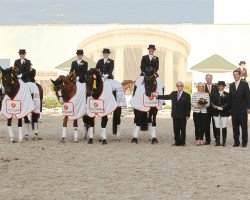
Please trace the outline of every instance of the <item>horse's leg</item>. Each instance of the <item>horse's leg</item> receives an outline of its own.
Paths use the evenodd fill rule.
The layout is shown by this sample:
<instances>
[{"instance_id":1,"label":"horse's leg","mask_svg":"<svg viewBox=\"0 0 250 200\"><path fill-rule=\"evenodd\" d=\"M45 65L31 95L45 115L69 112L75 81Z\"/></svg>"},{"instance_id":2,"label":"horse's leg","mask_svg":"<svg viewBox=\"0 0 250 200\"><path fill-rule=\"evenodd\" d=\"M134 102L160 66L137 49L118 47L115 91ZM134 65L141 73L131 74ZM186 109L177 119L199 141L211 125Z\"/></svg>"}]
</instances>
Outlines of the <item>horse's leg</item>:
<instances>
[{"instance_id":1,"label":"horse's leg","mask_svg":"<svg viewBox=\"0 0 250 200\"><path fill-rule=\"evenodd\" d=\"M24 119L24 136L25 140L28 140L29 132L29 121L28 116L25 116Z\"/></svg>"},{"instance_id":2,"label":"horse's leg","mask_svg":"<svg viewBox=\"0 0 250 200\"><path fill-rule=\"evenodd\" d=\"M148 119L147 118L148 123L148 131L151 137L152 133L152 118L153 114L151 110L152 108L149 110Z\"/></svg>"},{"instance_id":3,"label":"horse's leg","mask_svg":"<svg viewBox=\"0 0 250 200\"><path fill-rule=\"evenodd\" d=\"M41 136L40 138L39 136L39 132L38 121L40 114L36 113L32 113L32 121L34 128L35 138L39 139L37 140L42 140Z\"/></svg>"},{"instance_id":4,"label":"horse's leg","mask_svg":"<svg viewBox=\"0 0 250 200\"><path fill-rule=\"evenodd\" d=\"M108 120L108 116L104 116L103 118L102 116L101 122L101 126L102 130L101 131L102 143L103 145L107 144L107 140L106 142L107 137L106 132L106 128Z\"/></svg>"},{"instance_id":5,"label":"horse's leg","mask_svg":"<svg viewBox=\"0 0 250 200\"><path fill-rule=\"evenodd\" d=\"M89 137L88 144L93 144L93 136L94 122L94 116L93 118L89 117L88 120L89 123L88 124L89 128L88 126L88 131Z\"/></svg>"},{"instance_id":6,"label":"horse's leg","mask_svg":"<svg viewBox=\"0 0 250 200\"><path fill-rule=\"evenodd\" d=\"M86 115L82 117L83 123L84 123L83 134L83 139L86 139L87 137L89 122L89 117Z\"/></svg>"},{"instance_id":7,"label":"horse's leg","mask_svg":"<svg viewBox=\"0 0 250 200\"><path fill-rule=\"evenodd\" d=\"M78 123L77 119L73 121L74 133L74 142L78 143L78 133L77 129L78 127Z\"/></svg>"},{"instance_id":8,"label":"horse's leg","mask_svg":"<svg viewBox=\"0 0 250 200\"><path fill-rule=\"evenodd\" d=\"M22 119L18 119L18 134L19 142L22 142L23 137L22 126Z\"/></svg>"},{"instance_id":9,"label":"horse's leg","mask_svg":"<svg viewBox=\"0 0 250 200\"><path fill-rule=\"evenodd\" d=\"M113 134L117 136L118 140L121 140L119 139L120 137L120 131L121 115L122 109L121 107L117 107L113 114Z\"/></svg>"},{"instance_id":10,"label":"horse's leg","mask_svg":"<svg viewBox=\"0 0 250 200\"><path fill-rule=\"evenodd\" d=\"M11 118L7 120L7 126L8 130L9 138L10 143L14 143L14 136L11 124L12 122L12 118Z\"/></svg>"},{"instance_id":11,"label":"horse's leg","mask_svg":"<svg viewBox=\"0 0 250 200\"><path fill-rule=\"evenodd\" d=\"M60 141L61 143L65 143L65 139L67 135L67 126L68 118L66 115L63 120L63 124L62 137Z\"/></svg>"},{"instance_id":12,"label":"horse's leg","mask_svg":"<svg viewBox=\"0 0 250 200\"><path fill-rule=\"evenodd\" d=\"M133 137L131 141L131 143L135 143L138 144L138 138L140 127L140 122L139 117L140 119L140 114L141 112L135 109L134 108L134 113L135 117L134 120L135 126L133 132Z\"/></svg>"},{"instance_id":13,"label":"horse's leg","mask_svg":"<svg viewBox=\"0 0 250 200\"><path fill-rule=\"evenodd\" d=\"M152 122L152 128L151 135L152 139L151 143L153 144L158 143L158 141L156 135L156 118L158 111L158 109L156 108L152 108L151 107L150 112L152 112L153 119Z\"/></svg>"}]
</instances>

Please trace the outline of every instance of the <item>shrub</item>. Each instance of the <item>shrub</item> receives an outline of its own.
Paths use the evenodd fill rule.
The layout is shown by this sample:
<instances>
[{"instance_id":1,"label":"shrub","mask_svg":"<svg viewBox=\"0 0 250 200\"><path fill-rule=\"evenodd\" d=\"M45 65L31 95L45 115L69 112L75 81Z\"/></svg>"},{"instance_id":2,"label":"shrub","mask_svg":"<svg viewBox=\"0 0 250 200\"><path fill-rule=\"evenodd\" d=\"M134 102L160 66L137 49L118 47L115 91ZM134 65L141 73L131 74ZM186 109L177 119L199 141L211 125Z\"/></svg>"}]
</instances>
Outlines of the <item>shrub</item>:
<instances>
[{"instance_id":1,"label":"shrub","mask_svg":"<svg viewBox=\"0 0 250 200\"><path fill-rule=\"evenodd\" d=\"M61 107L61 104L59 103L57 98L55 97L45 97L43 100L43 106L47 108L57 108Z\"/></svg>"}]
</instances>

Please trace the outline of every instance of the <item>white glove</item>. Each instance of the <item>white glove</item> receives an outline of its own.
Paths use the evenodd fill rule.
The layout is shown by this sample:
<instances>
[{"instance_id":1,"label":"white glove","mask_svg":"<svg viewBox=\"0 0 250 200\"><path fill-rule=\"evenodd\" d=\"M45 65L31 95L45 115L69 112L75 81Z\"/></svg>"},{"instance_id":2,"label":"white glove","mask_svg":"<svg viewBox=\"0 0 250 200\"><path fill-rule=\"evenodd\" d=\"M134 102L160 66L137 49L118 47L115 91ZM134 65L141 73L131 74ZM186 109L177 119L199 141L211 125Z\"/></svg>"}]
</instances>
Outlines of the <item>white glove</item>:
<instances>
[{"instance_id":1,"label":"white glove","mask_svg":"<svg viewBox=\"0 0 250 200\"><path fill-rule=\"evenodd\" d=\"M22 74L20 74L16 76L18 77L16 78L20 78L18 79L22 78Z\"/></svg>"},{"instance_id":2,"label":"white glove","mask_svg":"<svg viewBox=\"0 0 250 200\"><path fill-rule=\"evenodd\" d=\"M79 77L77 75L76 80L76 82L79 82Z\"/></svg>"},{"instance_id":3,"label":"white glove","mask_svg":"<svg viewBox=\"0 0 250 200\"><path fill-rule=\"evenodd\" d=\"M222 110L224 109L221 107L217 107L217 109L221 111Z\"/></svg>"},{"instance_id":4,"label":"white glove","mask_svg":"<svg viewBox=\"0 0 250 200\"><path fill-rule=\"evenodd\" d=\"M107 74L102 75L106 78L108 78L109 75Z\"/></svg>"}]
</instances>

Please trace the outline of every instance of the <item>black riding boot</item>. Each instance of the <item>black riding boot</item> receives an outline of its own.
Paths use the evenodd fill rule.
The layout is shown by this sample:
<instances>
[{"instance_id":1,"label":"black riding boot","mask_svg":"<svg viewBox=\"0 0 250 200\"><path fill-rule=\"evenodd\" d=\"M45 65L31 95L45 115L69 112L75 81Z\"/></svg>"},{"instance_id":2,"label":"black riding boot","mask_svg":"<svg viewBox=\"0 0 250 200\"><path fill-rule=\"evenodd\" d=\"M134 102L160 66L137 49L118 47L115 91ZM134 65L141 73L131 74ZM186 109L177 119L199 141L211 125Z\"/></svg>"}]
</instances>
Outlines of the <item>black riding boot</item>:
<instances>
[{"instance_id":1,"label":"black riding boot","mask_svg":"<svg viewBox=\"0 0 250 200\"><path fill-rule=\"evenodd\" d=\"M222 142L222 146L225 146L226 144L227 132L227 128L222 128L222 137L223 141Z\"/></svg>"},{"instance_id":2,"label":"black riding boot","mask_svg":"<svg viewBox=\"0 0 250 200\"><path fill-rule=\"evenodd\" d=\"M220 142L220 128L215 128L216 134L216 142L215 146L220 146L221 145Z\"/></svg>"}]
</instances>

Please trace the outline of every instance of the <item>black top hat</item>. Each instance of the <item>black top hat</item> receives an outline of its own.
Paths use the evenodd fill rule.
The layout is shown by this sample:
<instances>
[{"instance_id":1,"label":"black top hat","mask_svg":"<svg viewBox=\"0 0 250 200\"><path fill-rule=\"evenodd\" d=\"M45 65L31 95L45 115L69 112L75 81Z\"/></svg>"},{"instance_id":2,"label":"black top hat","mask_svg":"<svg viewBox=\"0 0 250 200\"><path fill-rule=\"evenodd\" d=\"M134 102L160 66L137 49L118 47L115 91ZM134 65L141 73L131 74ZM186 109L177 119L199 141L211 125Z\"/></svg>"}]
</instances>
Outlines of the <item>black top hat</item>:
<instances>
[{"instance_id":1,"label":"black top hat","mask_svg":"<svg viewBox=\"0 0 250 200\"><path fill-rule=\"evenodd\" d=\"M247 64L246 63L245 61L240 61L239 65L243 64Z\"/></svg>"},{"instance_id":2,"label":"black top hat","mask_svg":"<svg viewBox=\"0 0 250 200\"><path fill-rule=\"evenodd\" d=\"M82 49L78 49L80 50L77 50L76 54L79 55L83 55L83 53L84 53Z\"/></svg>"},{"instance_id":3,"label":"black top hat","mask_svg":"<svg viewBox=\"0 0 250 200\"><path fill-rule=\"evenodd\" d=\"M102 52L103 53L111 53L109 49L108 48L104 48Z\"/></svg>"},{"instance_id":4,"label":"black top hat","mask_svg":"<svg viewBox=\"0 0 250 200\"><path fill-rule=\"evenodd\" d=\"M21 54L25 54L26 52L26 50L24 49L19 49L19 52L17 53Z\"/></svg>"},{"instance_id":5,"label":"black top hat","mask_svg":"<svg viewBox=\"0 0 250 200\"><path fill-rule=\"evenodd\" d=\"M150 44L148 48L148 49L152 49L156 50L155 45L151 44Z\"/></svg>"},{"instance_id":6,"label":"black top hat","mask_svg":"<svg viewBox=\"0 0 250 200\"><path fill-rule=\"evenodd\" d=\"M219 85L226 86L225 81L218 81L218 85L217 83L218 87Z\"/></svg>"}]
</instances>

